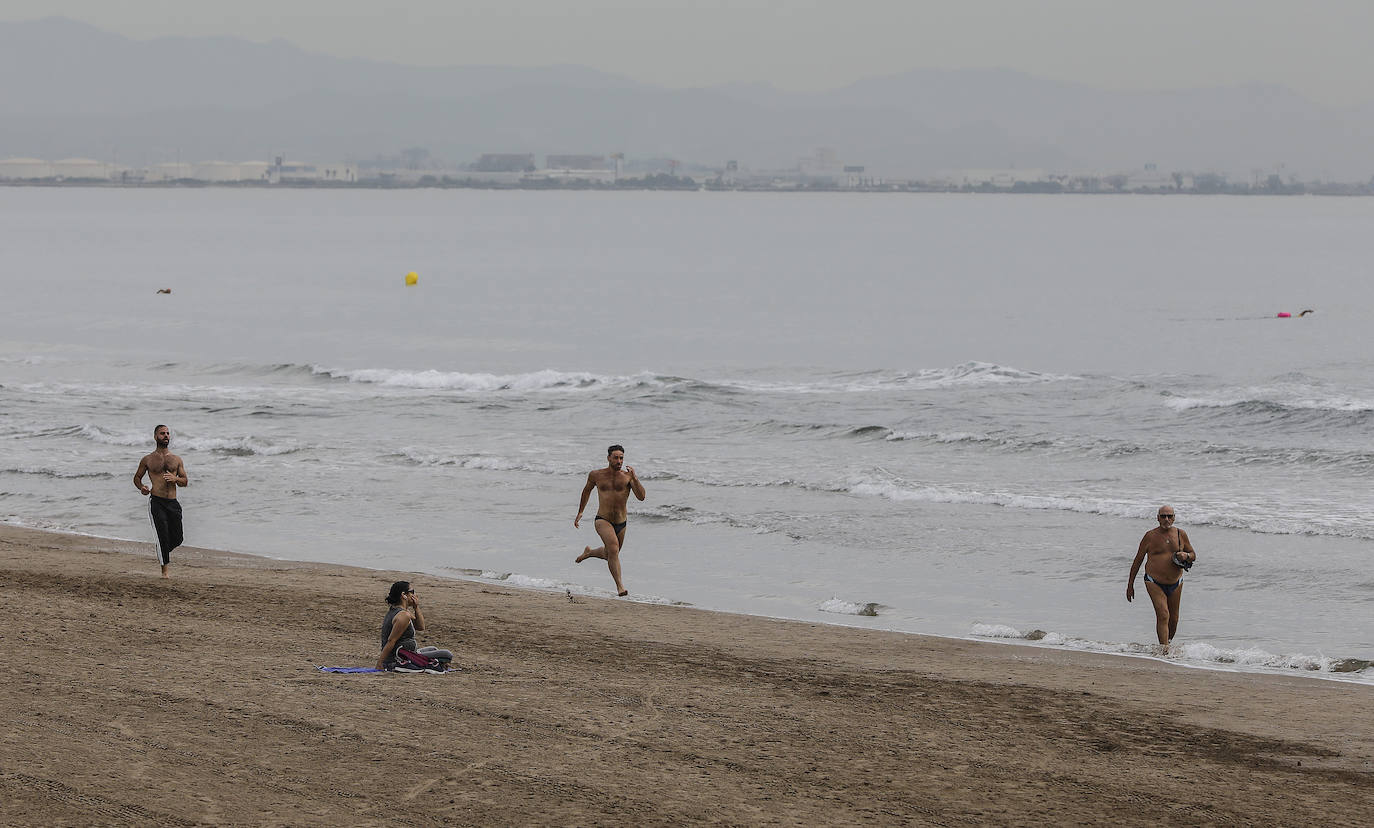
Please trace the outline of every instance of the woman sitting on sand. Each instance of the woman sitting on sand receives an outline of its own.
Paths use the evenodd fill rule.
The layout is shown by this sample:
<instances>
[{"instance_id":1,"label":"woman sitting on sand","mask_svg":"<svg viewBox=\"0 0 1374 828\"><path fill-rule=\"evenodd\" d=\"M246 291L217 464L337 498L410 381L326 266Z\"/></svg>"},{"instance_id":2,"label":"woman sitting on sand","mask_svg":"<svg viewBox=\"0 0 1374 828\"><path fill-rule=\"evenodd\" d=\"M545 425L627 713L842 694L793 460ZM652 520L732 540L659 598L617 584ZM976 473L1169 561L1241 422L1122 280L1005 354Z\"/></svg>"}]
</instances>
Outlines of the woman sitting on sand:
<instances>
[{"instance_id":1,"label":"woman sitting on sand","mask_svg":"<svg viewBox=\"0 0 1374 828\"><path fill-rule=\"evenodd\" d=\"M403 648L440 661L446 666L452 659L452 652L430 646L419 648L415 635L417 630L425 630L425 621L418 605L415 592L408 581L397 581L392 584L387 599L389 609L382 623L381 632L382 647L376 667L380 669L388 669L398 648Z\"/></svg>"}]
</instances>

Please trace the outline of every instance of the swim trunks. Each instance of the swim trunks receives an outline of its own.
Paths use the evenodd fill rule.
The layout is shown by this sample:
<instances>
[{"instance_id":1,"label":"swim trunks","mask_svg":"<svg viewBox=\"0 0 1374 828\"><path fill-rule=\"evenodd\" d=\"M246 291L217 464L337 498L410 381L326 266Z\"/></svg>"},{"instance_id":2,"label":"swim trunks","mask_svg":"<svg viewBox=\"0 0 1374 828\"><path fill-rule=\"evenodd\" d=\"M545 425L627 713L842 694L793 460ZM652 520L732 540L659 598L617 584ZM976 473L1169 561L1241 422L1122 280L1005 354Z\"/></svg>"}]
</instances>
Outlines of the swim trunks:
<instances>
[{"instance_id":1,"label":"swim trunks","mask_svg":"<svg viewBox=\"0 0 1374 828\"><path fill-rule=\"evenodd\" d=\"M182 508L178 500L149 495L149 510L150 518L158 538L161 565L168 565L171 551L181 545L183 540Z\"/></svg>"},{"instance_id":2,"label":"swim trunks","mask_svg":"<svg viewBox=\"0 0 1374 828\"><path fill-rule=\"evenodd\" d=\"M1156 580L1147 573L1144 573L1144 581L1156 584L1164 593L1166 597L1172 595L1175 590L1181 585L1181 578L1177 581L1170 583L1163 583Z\"/></svg>"},{"instance_id":3,"label":"swim trunks","mask_svg":"<svg viewBox=\"0 0 1374 828\"><path fill-rule=\"evenodd\" d=\"M600 520L606 522L611 525L614 531L618 535L626 526L628 521L623 521L616 524L603 516L597 515L595 520Z\"/></svg>"}]
</instances>

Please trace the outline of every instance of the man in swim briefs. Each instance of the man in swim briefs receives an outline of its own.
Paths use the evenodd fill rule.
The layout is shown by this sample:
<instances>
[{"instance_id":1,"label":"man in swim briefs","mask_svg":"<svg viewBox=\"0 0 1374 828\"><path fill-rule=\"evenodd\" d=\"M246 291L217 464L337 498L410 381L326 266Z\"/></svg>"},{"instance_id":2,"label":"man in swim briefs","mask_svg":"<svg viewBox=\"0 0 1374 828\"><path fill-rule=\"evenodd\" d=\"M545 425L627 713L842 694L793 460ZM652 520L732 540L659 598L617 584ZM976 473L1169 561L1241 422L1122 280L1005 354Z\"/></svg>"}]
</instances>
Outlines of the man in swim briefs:
<instances>
[{"instance_id":1,"label":"man in swim briefs","mask_svg":"<svg viewBox=\"0 0 1374 828\"><path fill-rule=\"evenodd\" d=\"M182 459L169 451L170 431L166 425L156 425L154 433L156 450L142 458L133 479L134 484L143 495L150 497L149 514L158 538L162 578L169 578L170 551L182 544L183 536L181 507L177 499L177 487L190 485ZM151 489L143 484L144 473L148 474Z\"/></svg>"},{"instance_id":2,"label":"man in swim briefs","mask_svg":"<svg viewBox=\"0 0 1374 828\"><path fill-rule=\"evenodd\" d=\"M577 564L591 557L605 559L619 596L625 596L629 593L622 584L619 554L624 544L629 493L633 492L638 500L645 501L646 493L633 468L624 465L624 448L618 444L608 447L608 467L589 472L573 527L578 528L591 492L595 488L598 493L598 505L594 527L604 545L597 548L585 547L583 553L576 558Z\"/></svg>"},{"instance_id":3,"label":"man in swim briefs","mask_svg":"<svg viewBox=\"0 0 1374 828\"><path fill-rule=\"evenodd\" d=\"M1157 518L1159 526L1144 534L1132 564L1126 592L1128 602L1134 599L1134 582L1143 560L1145 564L1144 581L1156 615L1156 634L1163 653L1166 655L1179 623L1183 573L1197 558L1186 533L1174 525L1175 513L1171 506L1159 507Z\"/></svg>"}]
</instances>

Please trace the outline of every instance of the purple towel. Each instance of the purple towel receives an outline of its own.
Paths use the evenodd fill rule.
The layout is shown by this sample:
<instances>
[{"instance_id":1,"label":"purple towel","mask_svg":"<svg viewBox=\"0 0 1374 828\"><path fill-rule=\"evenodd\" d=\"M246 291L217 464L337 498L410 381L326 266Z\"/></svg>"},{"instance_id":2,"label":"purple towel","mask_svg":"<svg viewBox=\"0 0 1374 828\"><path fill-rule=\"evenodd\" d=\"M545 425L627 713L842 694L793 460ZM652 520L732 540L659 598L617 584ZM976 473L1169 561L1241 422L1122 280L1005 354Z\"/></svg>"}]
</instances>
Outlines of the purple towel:
<instances>
[{"instance_id":1,"label":"purple towel","mask_svg":"<svg viewBox=\"0 0 1374 828\"><path fill-rule=\"evenodd\" d=\"M338 673L383 673L387 671L369 667L328 667L322 666L317 669L323 672Z\"/></svg>"}]
</instances>

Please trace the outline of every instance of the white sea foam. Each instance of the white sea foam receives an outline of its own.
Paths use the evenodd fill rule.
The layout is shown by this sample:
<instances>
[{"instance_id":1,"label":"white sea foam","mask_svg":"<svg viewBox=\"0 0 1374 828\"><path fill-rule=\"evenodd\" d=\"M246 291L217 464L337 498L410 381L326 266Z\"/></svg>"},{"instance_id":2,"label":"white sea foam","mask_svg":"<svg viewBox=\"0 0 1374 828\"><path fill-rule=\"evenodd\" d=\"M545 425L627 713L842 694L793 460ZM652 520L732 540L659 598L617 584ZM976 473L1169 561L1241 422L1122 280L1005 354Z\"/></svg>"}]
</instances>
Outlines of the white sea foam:
<instances>
[{"instance_id":1,"label":"white sea foam","mask_svg":"<svg viewBox=\"0 0 1374 828\"><path fill-rule=\"evenodd\" d=\"M1224 409L1249 405L1266 405L1296 411L1369 412L1374 411L1374 400L1341 394L1325 393L1311 388L1276 386L1259 386L1232 390L1207 396L1165 396L1164 405L1178 411L1212 408Z\"/></svg>"},{"instance_id":2,"label":"white sea foam","mask_svg":"<svg viewBox=\"0 0 1374 828\"><path fill-rule=\"evenodd\" d=\"M729 379L712 381L712 385L744 391L786 394L837 394L936 389L950 387L1058 382L1076 380L1074 376L1034 372L984 362L970 361L949 368L923 369L912 372L875 372L816 381L796 382L760 382Z\"/></svg>"},{"instance_id":3,"label":"white sea foam","mask_svg":"<svg viewBox=\"0 0 1374 828\"><path fill-rule=\"evenodd\" d=\"M257 399L282 392L278 387L262 386L127 382L123 383L99 382L36 382L11 386L14 390L29 394L96 398L110 400L124 399L197 402L239 402L244 400Z\"/></svg>"},{"instance_id":4,"label":"white sea foam","mask_svg":"<svg viewBox=\"0 0 1374 828\"><path fill-rule=\"evenodd\" d=\"M152 446L151 433L145 429L113 432L92 424L85 424L76 431L77 435L96 443L118 446L134 446L138 447Z\"/></svg>"},{"instance_id":5,"label":"white sea foam","mask_svg":"<svg viewBox=\"0 0 1374 828\"><path fill-rule=\"evenodd\" d=\"M975 623L972 627L971 634L978 637L999 638L1025 638L1025 634L1014 628L1006 625Z\"/></svg>"},{"instance_id":6,"label":"white sea foam","mask_svg":"<svg viewBox=\"0 0 1374 828\"><path fill-rule=\"evenodd\" d=\"M371 368L357 369L339 369L312 365L313 374L350 382L380 385L386 387L463 393L573 391L642 385L664 385L664 380L649 372L627 376L611 376L582 372L564 372L550 369L518 374L503 374Z\"/></svg>"},{"instance_id":7,"label":"white sea foam","mask_svg":"<svg viewBox=\"0 0 1374 828\"><path fill-rule=\"evenodd\" d=\"M265 456L276 456L300 451L308 446L291 440L275 442L261 440L252 436L230 437L204 437L186 436L173 432L173 450L203 451ZM93 424L85 424L76 431L78 435L93 442L107 445L137 447L152 447L151 432L144 430L111 431Z\"/></svg>"},{"instance_id":8,"label":"white sea foam","mask_svg":"<svg viewBox=\"0 0 1374 828\"><path fill-rule=\"evenodd\" d=\"M52 477L58 479L109 478L115 478L115 474L108 472L87 472L58 470L50 467L28 466L0 468L0 473L20 474Z\"/></svg>"},{"instance_id":9,"label":"white sea foam","mask_svg":"<svg viewBox=\"0 0 1374 828\"><path fill-rule=\"evenodd\" d=\"M982 490L952 486L890 481L877 481L860 478L834 488L838 491L901 502L986 505L1025 510L1063 511L1123 518L1149 520L1154 506L1137 501L1089 496L1040 494ZM1290 502L1287 515L1276 516L1264 505L1230 502L1221 504L1187 506L1189 525L1214 526L1278 535L1305 534L1370 539L1371 533L1366 516L1356 508L1327 504L1319 511L1299 511Z\"/></svg>"},{"instance_id":10,"label":"white sea foam","mask_svg":"<svg viewBox=\"0 0 1374 828\"><path fill-rule=\"evenodd\" d=\"M496 581L514 588L559 592L563 592L571 596L614 597L627 598L638 603L647 603L667 605L685 605L684 602L674 601L657 595L635 594L628 596L619 596L612 590L559 580L491 570L462 570L447 568L454 572L488 581Z\"/></svg>"},{"instance_id":11,"label":"white sea foam","mask_svg":"<svg viewBox=\"0 0 1374 828\"><path fill-rule=\"evenodd\" d=\"M1000 492L990 492L939 485L923 485L860 481L844 486L840 490L860 495L880 497L897 502L920 502L989 505L1035 510L1061 510L1133 518L1141 517L1146 511L1140 504L1110 499Z\"/></svg>"},{"instance_id":12,"label":"white sea foam","mask_svg":"<svg viewBox=\"0 0 1374 828\"><path fill-rule=\"evenodd\" d=\"M516 573L512 573L498 579L504 582L519 587L544 590L554 590L564 588L563 583L559 580L524 575Z\"/></svg>"},{"instance_id":13,"label":"white sea foam","mask_svg":"<svg viewBox=\"0 0 1374 828\"><path fill-rule=\"evenodd\" d=\"M28 354L26 355L13 355L0 357L0 364L31 366L37 366L71 362L68 358L51 355Z\"/></svg>"},{"instance_id":14,"label":"white sea foam","mask_svg":"<svg viewBox=\"0 0 1374 828\"><path fill-rule=\"evenodd\" d=\"M875 602L859 603L847 601L834 597L820 603L817 608L820 611L829 613L872 617L878 615L882 605Z\"/></svg>"},{"instance_id":15,"label":"white sea foam","mask_svg":"<svg viewBox=\"0 0 1374 828\"><path fill-rule=\"evenodd\" d=\"M1305 654L1274 654L1259 648L1220 648L1206 641L1176 642L1168 656L1159 656L1157 646L1150 644L1097 641L1058 633L1038 630L1023 632L1011 626L999 624L974 623L969 632L973 637L1033 641L1042 645L1088 652L1158 657L1189 666L1198 666L1216 669L1242 669L1248 671L1319 674L1323 677L1374 683L1374 667L1365 662Z\"/></svg>"},{"instance_id":16,"label":"white sea foam","mask_svg":"<svg viewBox=\"0 0 1374 828\"><path fill-rule=\"evenodd\" d=\"M428 466L454 466L462 468L496 471L519 471L553 475L570 473L576 470L570 466L564 470L547 463L534 463L512 457L475 454L451 454L427 451L417 447L409 446L399 449L399 456L418 464Z\"/></svg>"}]
</instances>

